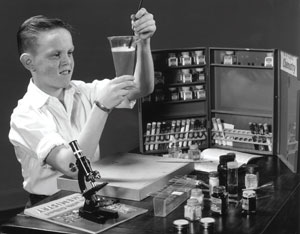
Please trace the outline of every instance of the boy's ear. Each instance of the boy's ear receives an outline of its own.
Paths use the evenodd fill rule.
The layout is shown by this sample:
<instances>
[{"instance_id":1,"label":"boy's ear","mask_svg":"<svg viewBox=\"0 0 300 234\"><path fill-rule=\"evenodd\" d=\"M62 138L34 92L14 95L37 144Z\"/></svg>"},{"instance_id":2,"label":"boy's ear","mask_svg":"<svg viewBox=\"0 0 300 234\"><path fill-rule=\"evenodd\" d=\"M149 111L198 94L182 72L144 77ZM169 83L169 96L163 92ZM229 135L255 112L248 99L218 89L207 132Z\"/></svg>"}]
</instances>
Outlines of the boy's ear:
<instances>
[{"instance_id":1,"label":"boy's ear","mask_svg":"<svg viewBox=\"0 0 300 234\"><path fill-rule=\"evenodd\" d=\"M34 72L34 67L33 60L31 54L27 53L23 53L22 55L21 53L20 60L21 62L25 68L32 72Z\"/></svg>"}]
</instances>

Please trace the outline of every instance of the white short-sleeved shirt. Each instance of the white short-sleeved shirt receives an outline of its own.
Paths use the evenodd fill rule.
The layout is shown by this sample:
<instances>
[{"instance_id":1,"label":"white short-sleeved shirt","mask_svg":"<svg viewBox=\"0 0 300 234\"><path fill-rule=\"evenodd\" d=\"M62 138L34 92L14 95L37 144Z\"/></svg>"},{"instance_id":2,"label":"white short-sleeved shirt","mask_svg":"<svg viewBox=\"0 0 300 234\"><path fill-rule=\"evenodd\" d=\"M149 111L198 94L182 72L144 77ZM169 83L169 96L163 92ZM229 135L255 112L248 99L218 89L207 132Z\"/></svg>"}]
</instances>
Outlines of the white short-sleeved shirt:
<instances>
[{"instance_id":1,"label":"white short-sleeved shirt","mask_svg":"<svg viewBox=\"0 0 300 234\"><path fill-rule=\"evenodd\" d=\"M68 146L69 142L77 139L89 115L98 92L101 92L105 86L104 84L110 80L105 79L100 81L96 80L91 83L85 83L82 81L71 81L69 88L65 89L64 102L65 106L55 97L50 96L38 88L31 80L26 93L23 98L18 101L18 105L14 110L11 116L9 138L15 149L16 156L22 167L22 173L24 180L23 185L24 189L30 193L45 195L51 195L58 191L57 186L57 178L63 174L55 170L49 165L45 163L45 159L49 153L54 147L62 145ZM133 108L135 101L130 101L126 99L117 107L122 108ZM99 158L100 149L98 145L94 158Z\"/></svg>"}]
</instances>

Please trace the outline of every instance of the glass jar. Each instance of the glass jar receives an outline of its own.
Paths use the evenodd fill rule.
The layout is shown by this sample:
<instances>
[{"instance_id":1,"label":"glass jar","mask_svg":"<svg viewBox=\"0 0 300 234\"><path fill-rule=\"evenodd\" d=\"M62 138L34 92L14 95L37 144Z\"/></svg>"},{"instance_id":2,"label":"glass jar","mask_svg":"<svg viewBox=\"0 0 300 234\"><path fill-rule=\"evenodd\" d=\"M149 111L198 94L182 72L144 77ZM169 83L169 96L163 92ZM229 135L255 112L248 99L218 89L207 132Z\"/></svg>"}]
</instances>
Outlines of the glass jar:
<instances>
[{"instance_id":1,"label":"glass jar","mask_svg":"<svg viewBox=\"0 0 300 234\"><path fill-rule=\"evenodd\" d=\"M165 84L165 80L163 75L162 72L155 71L155 87L159 87L157 86L161 87Z\"/></svg>"},{"instance_id":2,"label":"glass jar","mask_svg":"<svg viewBox=\"0 0 300 234\"><path fill-rule=\"evenodd\" d=\"M154 97L154 101L156 102L160 102L165 101L165 94L164 90L160 89L156 89L154 93L153 92Z\"/></svg>"},{"instance_id":3,"label":"glass jar","mask_svg":"<svg viewBox=\"0 0 300 234\"><path fill-rule=\"evenodd\" d=\"M197 199L200 205L202 206L203 204L204 195L202 191L203 190L199 188L195 188L191 190L191 194L190 198L192 199L193 198Z\"/></svg>"},{"instance_id":4,"label":"glass jar","mask_svg":"<svg viewBox=\"0 0 300 234\"><path fill-rule=\"evenodd\" d=\"M202 208L200 204L197 199L193 198L191 198L187 200L187 204L184 207L184 216L186 219L191 221L200 220L202 216Z\"/></svg>"},{"instance_id":5,"label":"glass jar","mask_svg":"<svg viewBox=\"0 0 300 234\"><path fill-rule=\"evenodd\" d=\"M168 56L168 65L169 67L178 66L178 58L177 58L175 53L169 53Z\"/></svg>"},{"instance_id":6,"label":"glass jar","mask_svg":"<svg viewBox=\"0 0 300 234\"><path fill-rule=\"evenodd\" d=\"M213 189L213 193L211 196L211 211L216 214L222 215L226 213L227 209L227 195L225 191L225 187L223 186L215 186Z\"/></svg>"},{"instance_id":7,"label":"glass jar","mask_svg":"<svg viewBox=\"0 0 300 234\"><path fill-rule=\"evenodd\" d=\"M237 60L236 57L234 53L234 51L225 51L225 54L223 58L223 63L226 65L231 65L236 64Z\"/></svg>"},{"instance_id":8,"label":"glass jar","mask_svg":"<svg viewBox=\"0 0 300 234\"><path fill-rule=\"evenodd\" d=\"M213 171L209 173L209 192L211 196L213 192L213 188L217 186L219 186L219 173L217 171Z\"/></svg>"},{"instance_id":9,"label":"glass jar","mask_svg":"<svg viewBox=\"0 0 300 234\"><path fill-rule=\"evenodd\" d=\"M195 68L193 75L193 81L196 82L201 82L205 81L204 68Z\"/></svg>"},{"instance_id":10,"label":"glass jar","mask_svg":"<svg viewBox=\"0 0 300 234\"><path fill-rule=\"evenodd\" d=\"M181 52L180 61L181 65L183 66L187 66L192 64L192 59L189 54L189 52Z\"/></svg>"},{"instance_id":11,"label":"glass jar","mask_svg":"<svg viewBox=\"0 0 300 234\"><path fill-rule=\"evenodd\" d=\"M170 87L169 90L169 100L174 101L180 100L179 99L179 95L178 91L176 87Z\"/></svg>"},{"instance_id":12,"label":"glass jar","mask_svg":"<svg viewBox=\"0 0 300 234\"><path fill-rule=\"evenodd\" d=\"M186 87L181 87L181 99L184 100L192 100L193 98L193 93L190 89L190 87L188 87L184 86Z\"/></svg>"},{"instance_id":13,"label":"glass jar","mask_svg":"<svg viewBox=\"0 0 300 234\"><path fill-rule=\"evenodd\" d=\"M179 148L179 144L178 142L173 135L171 135L170 140L168 152L168 156L171 158L180 158L182 153L180 146Z\"/></svg>"},{"instance_id":14,"label":"glass jar","mask_svg":"<svg viewBox=\"0 0 300 234\"><path fill-rule=\"evenodd\" d=\"M205 55L204 55L202 50L198 50L200 51L194 51L193 56L193 60L194 64L198 65L201 64L205 64Z\"/></svg>"},{"instance_id":15,"label":"glass jar","mask_svg":"<svg viewBox=\"0 0 300 234\"><path fill-rule=\"evenodd\" d=\"M190 160L191 159L196 160L200 160L201 155L201 151L199 149L197 144L193 144L189 146L188 155Z\"/></svg>"},{"instance_id":16,"label":"glass jar","mask_svg":"<svg viewBox=\"0 0 300 234\"><path fill-rule=\"evenodd\" d=\"M247 215L256 213L256 192L253 190L245 190L247 191L243 191L242 198L242 213Z\"/></svg>"},{"instance_id":17,"label":"glass jar","mask_svg":"<svg viewBox=\"0 0 300 234\"><path fill-rule=\"evenodd\" d=\"M246 189L254 189L258 187L259 181L259 177L258 166L254 164L249 164L246 166L245 181L245 185Z\"/></svg>"},{"instance_id":18,"label":"glass jar","mask_svg":"<svg viewBox=\"0 0 300 234\"><path fill-rule=\"evenodd\" d=\"M194 95L194 99L205 99L206 95L206 91L204 89L203 85L196 85L196 87L195 85L193 89Z\"/></svg>"},{"instance_id":19,"label":"glass jar","mask_svg":"<svg viewBox=\"0 0 300 234\"><path fill-rule=\"evenodd\" d=\"M227 162L227 190L229 199L237 199L238 197L238 163L235 161L229 161L231 162Z\"/></svg>"},{"instance_id":20,"label":"glass jar","mask_svg":"<svg viewBox=\"0 0 300 234\"><path fill-rule=\"evenodd\" d=\"M267 67L273 67L274 61L273 54L274 53L271 52L267 53L267 54L264 61L264 66Z\"/></svg>"},{"instance_id":21,"label":"glass jar","mask_svg":"<svg viewBox=\"0 0 300 234\"><path fill-rule=\"evenodd\" d=\"M189 70L190 69L182 69L181 78L182 82L185 83L191 83L192 81L192 75Z\"/></svg>"}]
</instances>

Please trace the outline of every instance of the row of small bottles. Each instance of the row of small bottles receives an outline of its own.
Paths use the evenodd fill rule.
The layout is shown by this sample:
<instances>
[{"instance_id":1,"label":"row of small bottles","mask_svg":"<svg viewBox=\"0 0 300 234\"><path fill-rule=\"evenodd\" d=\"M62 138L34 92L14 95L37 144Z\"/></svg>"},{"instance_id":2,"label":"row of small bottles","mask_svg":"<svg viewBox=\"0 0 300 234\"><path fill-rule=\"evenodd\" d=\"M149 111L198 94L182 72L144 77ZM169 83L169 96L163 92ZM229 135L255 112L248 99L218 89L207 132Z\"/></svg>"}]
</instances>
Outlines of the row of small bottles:
<instances>
[{"instance_id":1,"label":"row of small bottles","mask_svg":"<svg viewBox=\"0 0 300 234\"><path fill-rule=\"evenodd\" d=\"M272 142L271 125L267 123L261 123L249 122L249 130L229 129L225 129L223 121L219 118L212 118L213 128L213 143L217 145L229 146L233 146L234 142L246 143L250 145L253 150L266 151L272 151Z\"/></svg>"},{"instance_id":2,"label":"row of small bottles","mask_svg":"<svg viewBox=\"0 0 300 234\"><path fill-rule=\"evenodd\" d=\"M178 53L172 52L168 54L168 58L167 62L169 67L185 66L196 65L203 65L206 63L205 58L204 51L202 50L197 50L195 51L185 51Z\"/></svg>"},{"instance_id":3,"label":"row of small bottles","mask_svg":"<svg viewBox=\"0 0 300 234\"><path fill-rule=\"evenodd\" d=\"M182 84L196 82L204 82L205 80L205 73L204 68L193 68L191 69L179 69L173 72L172 73L172 82L167 82L165 81L165 77L162 72L156 71L155 72L155 86L158 87L164 86L166 84Z\"/></svg>"},{"instance_id":4,"label":"row of small bottles","mask_svg":"<svg viewBox=\"0 0 300 234\"><path fill-rule=\"evenodd\" d=\"M265 53L265 57L257 56L250 56L250 52L237 51L239 52L231 51L224 51L226 52L221 52L221 63L225 65L238 65L257 66L272 67L274 66L274 62L273 53L271 52Z\"/></svg>"},{"instance_id":5,"label":"row of small bottles","mask_svg":"<svg viewBox=\"0 0 300 234\"><path fill-rule=\"evenodd\" d=\"M255 142L259 143L260 144L254 144L254 146L255 150L264 151L272 151L272 145L271 138L265 136L268 135L271 133L271 125L266 123L262 124L262 123L249 122L249 128L252 134L256 134L252 137L254 143ZM268 145L262 145L261 143L266 144Z\"/></svg>"},{"instance_id":6,"label":"row of small bottles","mask_svg":"<svg viewBox=\"0 0 300 234\"><path fill-rule=\"evenodd\" d=\"M169 89L155 89L155 90L152 94L147 96L142 99L143 102L158 102L173 101L177 101L184 100L182 101L195 100L201 100L206 98L206 92L204 88L204 85L194 85L192 86L172 87L167 88Z\"/></svg>"},{"instance_id":7,"label":"row of small bottles","mask_svg":"<svg viewBox=\"0 0 300 234\"><path fill-rule=\"evenodd\" d=\"M194 144L201 145L202 141L206 141L207 139L206 120L201 118L188 118L190 119L172 120L165 121L159 122L151 122L147 123L146 128L146 132L144 136L145 140L144 142L145 146L145 151L160 150L166 150L170 149L173 145L172 137L174 137L179 148L184 148Z\"/></svg>"}]
</instances>

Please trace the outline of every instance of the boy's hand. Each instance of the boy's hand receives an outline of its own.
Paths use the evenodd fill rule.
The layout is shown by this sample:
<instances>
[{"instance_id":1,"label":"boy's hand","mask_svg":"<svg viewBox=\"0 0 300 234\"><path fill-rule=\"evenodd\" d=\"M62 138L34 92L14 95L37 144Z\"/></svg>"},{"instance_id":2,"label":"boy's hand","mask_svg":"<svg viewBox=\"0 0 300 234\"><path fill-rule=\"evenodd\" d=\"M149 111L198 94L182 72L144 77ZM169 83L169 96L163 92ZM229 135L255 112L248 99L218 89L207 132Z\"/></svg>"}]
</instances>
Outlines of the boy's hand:
<instances>
[{"instance_id":1,"label":"boy's hand","mask_svg":"<svg viewBox=\"0 0 300 234\"><path fill-rule=\"evenodd\" d=\"M148 11L144 8L142 8L134 15L133 13L131 16L131 20L132 28L134 32L134 34L140 38L141 39L146 39L152 37L156 30L156 24L152 14L147 12Z\"/></svg>"},{"instance_id":2,"label":"boy's hand","mask_svg":"<svg viewBox=\"0 0 300 234\"><path fill-rule=\"evenodd\" d=\"M131 90L135 88L134 77L129 75L125 75L123 76L117 77L111 80L106 84L101 93L99 93L97 100L106 107L110 109L111 109L118 105L124 100Z\"/></svg>"}]
</instances>

